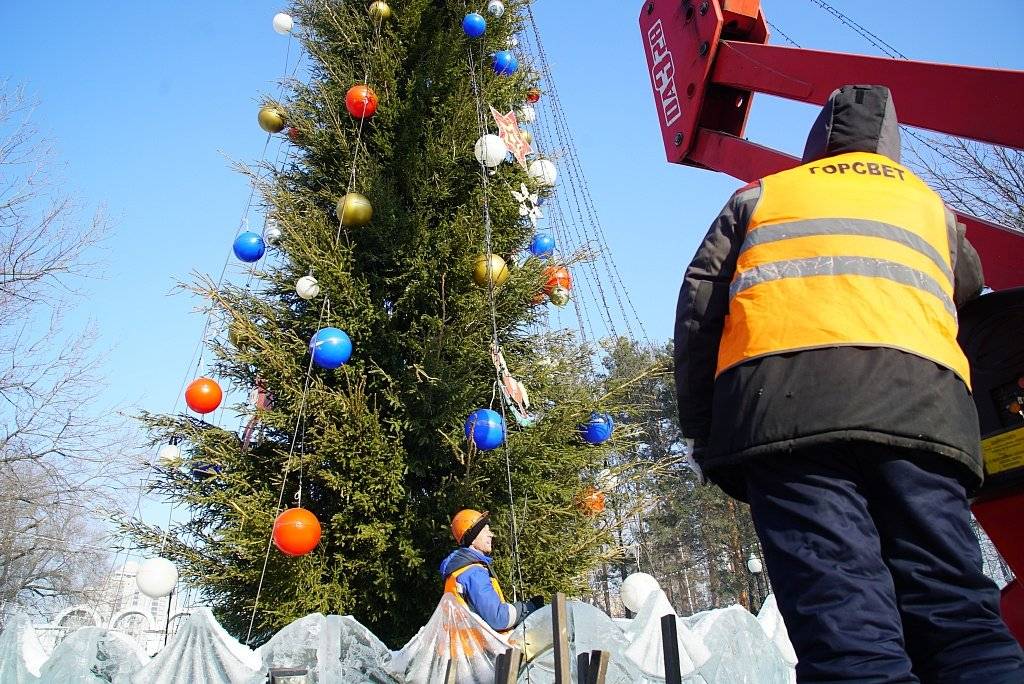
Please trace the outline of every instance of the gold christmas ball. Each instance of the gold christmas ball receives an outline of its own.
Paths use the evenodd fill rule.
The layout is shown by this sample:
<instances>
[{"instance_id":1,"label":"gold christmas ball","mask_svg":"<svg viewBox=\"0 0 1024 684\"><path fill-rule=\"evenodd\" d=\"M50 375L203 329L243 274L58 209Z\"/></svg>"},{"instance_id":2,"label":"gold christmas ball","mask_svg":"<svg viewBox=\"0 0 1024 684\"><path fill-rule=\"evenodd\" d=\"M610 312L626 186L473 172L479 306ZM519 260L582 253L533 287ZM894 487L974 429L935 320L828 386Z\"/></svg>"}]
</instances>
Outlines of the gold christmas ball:
<instances>
[{"instance_id":1,"label":"gold christmas ball","mask_svg":"<svg viewBox=\"0 0 1024 684\"><path fill-rule=\"evenodd\" d=\"M358 192L350 192L342 197L337 203L336 212L341 225L347 227L358 227L367 225L371 221L373 214L373 208L368 198Z\"/></svg>"},{"instance_id":2,"label":"gold christmas ball","mask_svg":"<svg viewBox=\"0 0 1024 684\"><path fill-rule=\"evenodd\" d=\"M524 130L521 131L522 136L526 143L532 145L533 141L533 136L531 132Z\"/></svg>"},{"instance_id":3,"label":"gold christmas ball","mask_svg":"<svg viewBox=\"0 0 1024 684\"><path fill-rule=\"evenodd\" d=\"M279 133L285 128L286 122L286 115L284 111L277 107L272 105L268 105L261 108L258 115L258 121L261 128L269 133Z\"/></svg>"},{"instance_id":4,"label":"gold christmas ball","mask_svg":"<svg viewBox=\"0 0 1024 684\"><path fill-rule=\"evenodd\" d=\"M373 19L382 21L390 19L392 12L388 3L381 0L375 0L369 7L369 13Z\"/></svg>"},{"instance_id":5,"label":"gold christmas ball","mask_svg":"<svg viewBox=\"0 0 1024 684\"><path fill-rule=\"evenodd\" d=\"M474 263L473 279L476 284L482 287L487 287L490 279L493 279L494 287L500 287L508 280L510 273L505 261L500 255L492 254L489 261L487 255L482 255L477 258Z\"/></svg>"},{"instance_id":6,"label":"gold christmas ball","mask_svg":"<svg viewBox=\"0 0 1024 684\"><path fill-rule=\"evenodd\" d=\"M555 286L549 294L550 301L558 307L563 307L570 301L570 292L567 288L559 286Z\"/></svg>"}]
</instances>

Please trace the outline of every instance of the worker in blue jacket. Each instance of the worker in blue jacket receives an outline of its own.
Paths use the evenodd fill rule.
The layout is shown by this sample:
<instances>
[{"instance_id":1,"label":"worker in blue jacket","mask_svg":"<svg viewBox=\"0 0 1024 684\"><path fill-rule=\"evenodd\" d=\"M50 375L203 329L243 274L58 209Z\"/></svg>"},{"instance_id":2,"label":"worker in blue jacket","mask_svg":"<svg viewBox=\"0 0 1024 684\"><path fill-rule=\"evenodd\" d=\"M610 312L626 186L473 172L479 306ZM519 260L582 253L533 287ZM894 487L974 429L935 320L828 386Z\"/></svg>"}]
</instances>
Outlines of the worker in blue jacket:
<instances>
[{"instance_id":1,"label":"worker in blue jacket","mask_svg":"<svg viewBox=\"0 0 1024 684\"><path fill-rule=\"evenodd\" d=\"M500 632L509 631L521 623L532 612L543 606L542 598L536 597L527 602L507 602L492 569L493 534L489 528L489 514L466 508L455 515L451 524L452 533L460 547L453 551L441 564L440 571L445 581L445 592L454 595L459 603L478 615L494 630Z\"/></svg>"}]
</instances>

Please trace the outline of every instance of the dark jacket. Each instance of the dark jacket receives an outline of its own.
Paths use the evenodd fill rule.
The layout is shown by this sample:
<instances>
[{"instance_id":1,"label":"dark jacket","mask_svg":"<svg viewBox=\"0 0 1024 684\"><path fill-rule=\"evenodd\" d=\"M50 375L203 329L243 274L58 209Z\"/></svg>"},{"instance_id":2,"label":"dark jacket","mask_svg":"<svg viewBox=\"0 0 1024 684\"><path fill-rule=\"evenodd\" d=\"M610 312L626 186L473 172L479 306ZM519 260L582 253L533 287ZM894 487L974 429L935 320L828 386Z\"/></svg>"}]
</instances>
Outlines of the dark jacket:
<instances>
[{"instance_id":1,"label":"dark jacket","mask_svg":"<svg viewBox=\"0 0 1024 684\"><path fill-rule=\"evenodd\" d=\"M683 436L696 441L695 457L707 476L735 498L746 499L740 464L747 458L778 455L822 443L860 440L939 453L962 465L962 482L972 490L982 479L977 415L967 386L951 371L919 356L887 347L830 347L771 355L742 363L714 377L724 320L729 312L729 288L751 216L762 193L757 181L737 190L711 227L686 271L678 302L675 330L675 375ZM847 152L872 152L900 161L899 129L888 88L876 86L847 86L834 92L813 126L804 154L804 164ZM952 213L946 210L955 280L955 302L958 308L979 293L983 282L979 258Z\"/></svg>"}]
</instances>

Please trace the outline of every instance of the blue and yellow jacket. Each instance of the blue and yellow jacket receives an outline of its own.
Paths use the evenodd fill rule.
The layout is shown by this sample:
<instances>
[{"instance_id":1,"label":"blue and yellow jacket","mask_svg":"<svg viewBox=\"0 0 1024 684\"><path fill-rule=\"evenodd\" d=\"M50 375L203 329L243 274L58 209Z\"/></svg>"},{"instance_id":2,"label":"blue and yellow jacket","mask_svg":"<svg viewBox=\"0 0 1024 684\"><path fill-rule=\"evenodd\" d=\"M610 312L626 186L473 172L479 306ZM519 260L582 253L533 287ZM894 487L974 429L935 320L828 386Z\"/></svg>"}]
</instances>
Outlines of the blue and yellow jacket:
<instances>
[{"instance_id":1,"label":"blue and yellow jacket","mask_svg":"<svg viewBox=\"0 0 1024 684\"><path fill-rule=\"evenodd\" d=\"M519 624L530 612L524 603L518 602L506 602L500 586L491 568L492 558L472 548L459 548L454 551L441 563L440 572L445 581L445 592L453 594L457 600L482 618L495 631L502 632L510 630Z\"/></svg>"}]
</instances>

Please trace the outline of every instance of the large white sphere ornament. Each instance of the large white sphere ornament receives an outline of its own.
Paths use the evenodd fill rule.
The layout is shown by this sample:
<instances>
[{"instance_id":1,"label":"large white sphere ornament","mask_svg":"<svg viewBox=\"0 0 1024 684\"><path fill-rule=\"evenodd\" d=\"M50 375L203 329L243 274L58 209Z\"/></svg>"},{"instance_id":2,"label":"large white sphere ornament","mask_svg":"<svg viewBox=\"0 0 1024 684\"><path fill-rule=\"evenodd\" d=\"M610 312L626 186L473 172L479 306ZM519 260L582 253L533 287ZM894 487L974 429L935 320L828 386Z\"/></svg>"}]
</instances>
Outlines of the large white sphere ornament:
<instances>
[{"instance_id":1,"label":"large white sphere ornament","mask_svg":"<svg viewBox=\"0 0 1024 684\"><path fill-rule=\"evenodd\" d=\"M494 17L499 18L505 13L505 4L500 0L489 0L487 7L487 12Z\"/></svg>"},{"instance_id":2,"label":"large white sphere ornament","mask_svg":"<svg viewBox=\"0 0 1024 684\"><path fill-rule=\"evenodd\" d=\"M497 135L489 134L481 137L476 143L474 147L474 153L477 161L489 168L495 168L504 161L509 151L504 141Z\"/></svg>"},{"instance_id":3,"label":"large white sphere ornament","mask_svg":"<svg viewBox=\"0 0 1024 684\"><path fill-rule=\"evenodd\" d=\"M763 564L760 558L758 558L755 554L751 553L750 557L748 558L747 565L748 570L753 574L760 574L763 570Z\"/></svg>"},{"instance_id":4,"label":"large white sphere ornament","mask_svg":"<svg viewBox=\"0 0 1024 684\"><path fill-rule=\"evenodd\" d=\"M318 282L311 274L300 278L296 283L296 292L303 300L310 300L316 297L320 292L320 287Z\"/></svg>"},{"instance_id":5,"label":"large white sphere ornament","mask_svg":"<svg viewBox=\"0 0 1024 684\"><path fill-rule=\"evenodd\" d=\"M157 599L168 595L173 591L178 579L178 572L173 562L161 557L145 560L139 567L136 577L136 584L141 593L150 598Z\"/></svg>"},{"instance_id":6,"label":"large white sphere ornament","mask_svg":"<svg viewBox=\"0 0 1024 684\"><path fill-rule=\"evenodd\" d=\"M291 16L285 13L278 13L273 18L273 28L278 34L287 35L292 30L294 22Z\"/></svg>"},{"instance_id":7,"label":"large white sphere ornament","mask_svg":"<svg viewBox=\"0 0 1024 684\"><path fill-rule=\"evenodd\" d=\"M537 183L543 187L554 187L557 177L557 169L553 163L546 159L539 159L534 161L529 165L528 172L531 178L533 178Z\"/></svg>"},{"instance_id":8,"label":"large white sphere ornament","mask_svg":"<svg viewBox=\"0 0 1024 684\"><path fill-rule=\"evenodd\" d=\"M174 444L165 444L158 450L158 459L161 464L166 466L178 463L181 458L181 448Z\"/></svg>"},{"instance_id":9,"label":"large white sphere ornament","mask_svg":"<svg viewBox=\"0 0 1024 684\"><path fill-rule=\"evenodd\" d=\"M624 606L634 613L638 613L651 595L660 590L660 586L658 582L652 575L641 572L630 574L623 582L620 589L620 597Z\"/></svg>"},{"instance_id":10,"label":"large white sphere ornament","mask_svg":"<svg viewBox=\"0 0 1024 684\"><path fill-rule=\"evenodd\" d=\"M536 110L531 106L525 105L520 108L517 114L517 119L519 123L533 123L536 119Z\"/></svg>"}]
</instances>

